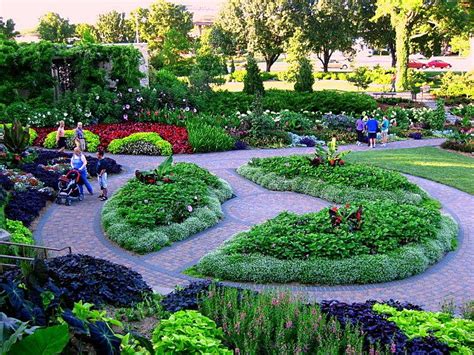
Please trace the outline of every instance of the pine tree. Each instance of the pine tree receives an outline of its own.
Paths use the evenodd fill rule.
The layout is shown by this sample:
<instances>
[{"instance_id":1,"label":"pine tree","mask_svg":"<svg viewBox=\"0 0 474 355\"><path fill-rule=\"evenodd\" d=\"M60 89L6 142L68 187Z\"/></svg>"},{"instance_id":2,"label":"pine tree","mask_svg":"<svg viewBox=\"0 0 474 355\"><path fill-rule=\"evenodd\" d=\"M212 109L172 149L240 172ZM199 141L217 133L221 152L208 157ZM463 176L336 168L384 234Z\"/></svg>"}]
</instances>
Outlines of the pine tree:
<instances>
[{"instance_id":1,"label":"pine tree","mask_svg":"<svg viewBox=\"0 0 474 355\"><path fill-rule=\"evenodd\" d=\"M313 85L315 81L313 74L313 67L310 61L306 58L302 58L299 62L298 72L296 76L296 82L294 86L294 90L298 92L313 92Z\"/></svg>"},{"instance_id":2,"label":"pine tree","mask_svg":"<svg viewBox=\"0 0 474 355\"><path fill-rule=\"evenodd\" d=\"M298 74L300 70L300 64L304 58L307 58L308 54L308 44L301 29L297 28L294 34L290 39L286 48L287 56L288 69L285 74L285 79L290 82L295 82Z\"/></svg>"},{"instance_id":3,"label":"pine tree","mask_svg":"<svg viewBox=\"0 0 474 355\"><path fill-rule=\"evenodd\" d=\"M265 91L264 90L263 81L261 75L260 70L255 59L251 54L247 58L246 70L246 74L244 78L244 87L243 92L252 95L258 94L263 95Z\"/></svg>"}]
</instances>

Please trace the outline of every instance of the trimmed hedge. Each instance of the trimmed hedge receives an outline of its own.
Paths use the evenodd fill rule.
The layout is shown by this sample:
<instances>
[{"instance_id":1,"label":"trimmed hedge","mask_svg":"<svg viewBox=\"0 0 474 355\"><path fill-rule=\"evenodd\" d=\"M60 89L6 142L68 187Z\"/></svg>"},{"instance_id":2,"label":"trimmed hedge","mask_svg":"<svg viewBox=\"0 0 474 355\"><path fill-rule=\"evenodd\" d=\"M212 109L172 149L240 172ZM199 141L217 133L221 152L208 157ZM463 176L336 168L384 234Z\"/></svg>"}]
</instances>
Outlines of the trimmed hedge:
<instances>
[{"instance_id":1,"label":"trimmed hedge","mask_svg":"<svg viewBox=\"0 0 474 355\"><path fill-rule=\"evenodd\" d=\"M100 142L99 136L87 130L83 130L86 143L86 152L97 152ZM56 137L56 130L48 134L45 139L43 144L44 148L53 149L57 148ZM74 140L74 130L65 130L66 144L67 149L72 150L76 146Z\"/></svg>"},{"instance_id":2,"label":"trimmed hedge","mask_svg":"<svg viewBox=\"0 0 474 355\"><path fill-rule=\"evenodd\" d=\"M298 176L294 178L289 178L273 173L268 173L257 167L252 167L246 164L237 169L238 173L248 179L268 189L276 191L291 191L305 194L336 203L347 203L367 200L371 201L388 199L398 203L413 204L419 204L429 196L422 190L413 184L414 188L417 188L418 192L410 192L405 190L387 191L369 188L355 188L350 186L340 185L336 185L316 179L305 176Z\"/></svg>"},{"instance_id":3,"label":"trimmed hedge","mask_svg":"<svg viewBox=\"0 0 474 355\"><path fill-rule=\"evenodd\" d=\"M235 139L230 136L223 128L209 125L209 124L195 120L191 120L187 122L186 127L188 131L189 142L192 147L194 152L212 152L233 150L235 143Z\"/></svg>"},{"instance_id":4,"label":"trimmed hedge","mask_svg":"<svg viewBox=\"0 0 474 355\"><path fill-rule=\"evenodd\" d=\"M263 109L278 112L286 109L290 111L300 112L301 111L311 111L330 112L338 114L343 112L356 114L360 114L365 111L369 112L377 108L377 101L367 94L351 92L344 92L333 90L326 90L309 93L298 93L291 90L267 90L262 100ZM242 92L236 92L218 91L213 93L211 97L200 105L199 110L205 113L232 115L237 111L244 112L251 110L254 97Z\"/></svg>"},{"instance_id":5,"label":"trimmed hedge","mask_svg":"<svg viewBox=\"0 0 474 355\"><path fill-rule=\"evenodd\" d=\"M203 205L195 208L190 212L189 216L181 222L175 222L165 225L156 225L145 227L134 226L126 222L119 212L121 205L121 201L114 196L105 204L102 213L102 223L108 237L124 248L139 253L146 253L158 250L165 246L177 241L185 239L218 223L219 219L223 218L223 213L221 207L221 203L231 198L233 194L232 189L228 183L220 178L216 178L216 186L207 186L207 195Z\"/></svg>"},{"instance_id":6,"label":"trimmed hedge","mask_svg":"<svg viewBox=\"0 0 474 355\"><path fill-rule=\"evenodd\" d=\"M447 216L443 216L440 229L434 239L414 245L407 245L387 254L371 255L364 255L338 260L323 258L308 260L282 260L258 254L242 255L225 255L225 248L231 240L215 251L203 257L197 265L197 271L202 274L224 280L261 283L286 283L295 282L307 284L335 285L346 284L361 284L386 282L406 278L424 271L443 257L445 253L454 249L457 243L458 226L454 220Z\"/></svg>"},{"instance_id":7,"label":"trimmed hedge","mask_svg":"<svg viewBox=\"0 0 474 355\"><path fill-rule=\"evenodd\" d=\"M161 137L158 133L150 132L141 132L132 134L124 138L112 140L108 146L108 151L114 154L131 154L138 155L142 154L149 155L172 155L172 145Z\"/></svg>"}]
</instances>

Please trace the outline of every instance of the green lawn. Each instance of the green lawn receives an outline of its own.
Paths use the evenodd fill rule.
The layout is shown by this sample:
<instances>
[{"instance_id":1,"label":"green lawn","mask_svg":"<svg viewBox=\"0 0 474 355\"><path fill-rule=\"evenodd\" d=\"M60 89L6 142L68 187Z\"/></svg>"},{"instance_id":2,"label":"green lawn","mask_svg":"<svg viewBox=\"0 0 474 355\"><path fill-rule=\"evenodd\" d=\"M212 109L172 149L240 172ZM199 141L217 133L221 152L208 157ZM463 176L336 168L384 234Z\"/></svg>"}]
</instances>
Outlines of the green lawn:
<instances>
[{"instance_id":1,"label":"green lawn","mask_svg":"<svg viewBox=\"0 0 474 355\"><path fill-rule=\"evenodd\" d=\"M422 148L387 150L376 149L375 151L359 152L354 152L347 156L347 161L370 164L425 178L445 184L474 195L474 158L432 147L424 147Z\"/></svg>"}]
</instances>

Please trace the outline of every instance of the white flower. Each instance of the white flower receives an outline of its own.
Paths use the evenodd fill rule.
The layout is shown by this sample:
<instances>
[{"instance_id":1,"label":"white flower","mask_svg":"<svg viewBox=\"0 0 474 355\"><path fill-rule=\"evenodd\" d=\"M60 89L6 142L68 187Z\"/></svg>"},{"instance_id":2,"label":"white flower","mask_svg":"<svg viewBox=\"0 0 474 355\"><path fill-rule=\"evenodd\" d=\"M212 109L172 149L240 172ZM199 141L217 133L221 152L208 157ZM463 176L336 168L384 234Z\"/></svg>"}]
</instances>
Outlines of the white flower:
<instances>
[{"instance_id":1,"label":"white flower","mask_svg":"<svg viewBox=\"0 0 474 355\"><path fill-rule=\"evenodd\" d=\"M65 112L64 114L63 112L64 117L67 117L68 115L69 114Z\"/></svg>"},{"instance_id":2,"label":"white flower","mask_svg":"<svg viewBox=\"0 0 474 355\"><path fill-rule=\"evenodd\" d=\"M100 98L100 96L98 94L96 97L96 100L99 100Z\"/></svg>"},{"instance_id":3,"label":"white flower","mask_svg":"<svg viewBox=\"0 0 474 355\"><path fill-rule=\"evenodd\" d=\"M133 89L132 88L128 88L128 92L131 92L129 93L133 92Z\"/></svg>"},{"instance_id":4,"label":"white flower","mask_svg":"<svg viewBox=\"0 0 474 355\"><path fill-rule=\"evenodd\" d=\"M191 212L193 211L193 207L190 205L188 205L187 208L188 212L192 213Z\"/></svg>"},{"instance_id":5,"label":"white flower","mask_svg":"<svg viewBox=\"0 0 474 355\"><path fill-rule=\"evenodd\" d=\"M51 115L51 112L49 111L46 113L49 115Z\"/></svg>"}]
</instances>

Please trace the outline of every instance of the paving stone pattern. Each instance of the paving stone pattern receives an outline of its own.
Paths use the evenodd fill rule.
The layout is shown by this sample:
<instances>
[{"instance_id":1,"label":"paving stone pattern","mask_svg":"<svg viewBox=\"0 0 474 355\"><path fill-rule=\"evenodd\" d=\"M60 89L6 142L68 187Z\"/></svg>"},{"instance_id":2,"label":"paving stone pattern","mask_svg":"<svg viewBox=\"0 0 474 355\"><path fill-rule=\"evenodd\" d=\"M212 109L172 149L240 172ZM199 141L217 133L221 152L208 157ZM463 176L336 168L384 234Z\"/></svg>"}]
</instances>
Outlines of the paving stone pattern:
<instances>
[{"instance_id":1,"label":"paving stone pattern","mask_svg":"<svg viewBox=\"0 0 474 355\"><path fill-rule=\"evenodd\" d=\"M127 266L142 274L145 280L158 292L168 293L177 285L186 285L192 278L180 273L194 264L203 256L216 248L235 234L273 217L283 211L302 213L317 211L330 204L325 201L298 193L269 191L239 176L234 170L252 158L312 153L314 148L293 148L288 149L265 149L176 156L175 160L195 163L210 170L230 183L236 196L222 205L226 216L218 225L154 253L139 255L123 250L105 237L100 222L101 202L94 196L86 196L85 201L69 206L53 205L41 216L34 234L39 244L55 247L72 246L74 253L88 254ZM461 226L459 249L449 254L440 262L422 274L404 280L381 284L344 286L262 285L228 283L258 289L286 288L315 300L332 299L353 302L374 299L379 300L393 298L423 305L429 309L438 309L442 300L451 299L459 304L474 298L474 264L472 260L474 253L474 197L468 194L447 186L420 178L409 178L442 202L444 210L455 218ZM111 194L132 177L135 169L143 170L156 167L163 159L162 157L132 156L111 156L124 166L126 172L109 178ZM412 140L392 143L386 148L381 149L408 148L439 145L443 140L432 139L416 141ZM366 147L346 146L341 149L366 150Z\"/></svg>"}]
</instances>

